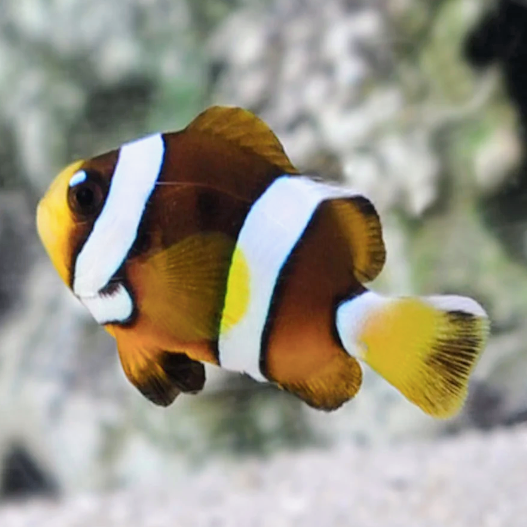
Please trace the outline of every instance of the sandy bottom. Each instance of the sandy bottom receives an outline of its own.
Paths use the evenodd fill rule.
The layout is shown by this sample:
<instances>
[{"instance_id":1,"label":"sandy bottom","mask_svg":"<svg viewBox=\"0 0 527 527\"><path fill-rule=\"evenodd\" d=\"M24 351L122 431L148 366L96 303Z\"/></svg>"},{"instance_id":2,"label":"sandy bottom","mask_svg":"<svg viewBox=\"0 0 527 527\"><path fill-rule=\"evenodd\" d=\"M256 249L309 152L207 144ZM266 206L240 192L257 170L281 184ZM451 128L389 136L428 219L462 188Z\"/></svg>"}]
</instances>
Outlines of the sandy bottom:
<instances>
[{"instance_id":1,"label":"sandy bottom","mask_svg":"<svg viewBox=\"0 0 527 527\"><path fill-rule=\"evenodd\" d=\"M348 446L324 451L306 451L282 454L267 460L247 460L236 463L215 463L170 487L132 489L112 494L77 496L56 503L36 502L5 506L0 509L0 526L77 527L191 527L265 527L345 527L527 527L527 427L493 432L486 435L470 434L433 443L407 444L381 449L368 449Z\"/></svg>"}]
</instances>

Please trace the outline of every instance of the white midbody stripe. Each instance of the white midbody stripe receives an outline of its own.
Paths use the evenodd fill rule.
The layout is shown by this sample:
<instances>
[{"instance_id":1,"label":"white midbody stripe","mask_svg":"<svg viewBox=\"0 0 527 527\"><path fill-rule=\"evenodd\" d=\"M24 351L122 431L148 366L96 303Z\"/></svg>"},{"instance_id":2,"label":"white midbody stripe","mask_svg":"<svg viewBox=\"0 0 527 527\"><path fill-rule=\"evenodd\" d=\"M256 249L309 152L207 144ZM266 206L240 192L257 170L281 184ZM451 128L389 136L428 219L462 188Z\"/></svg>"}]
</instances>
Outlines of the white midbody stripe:
<instances>
[{"instance_id":1,"label":"white midbody stripe","mask_svg":"<svg viewBox=\"0 0 527 527\"><path fill-rule=\"evenodd\" d=\"M305 230L315 211L321 202L330 199L356 196L357 192L317 182L305 177L296 177L282 176L273 183L253 205L246 218L238 237L237 246L245 258L249 269L249 305L243 317L235 326L221 333L218 344L220 364L224 368L249 374L253 378L260 381L266 381L260 370L261 341L276 282L283 266ZM231 289L236 281L229 276L224 313L230 311L228 303L237 295Z\"/></svg>"},{"instance_id":2,"label":"white midbody stripe","mask_svg":"<svg viewBox=\"0 0 527 527\"><path fill-rule=\"evenodd\" d=\"M165 147L161 134L157 134L126 144L121 147L117 164L112 178L108 195L104 206L94 225L93 229L76 260L73 289L99 322L110 321L124 321L133 313L132 299L124 287L118 289L114 295L101 295L100 291L105 287L122 264L133 244L148 200L155 186L162 167Z\"/></svg>"}]
</instances>

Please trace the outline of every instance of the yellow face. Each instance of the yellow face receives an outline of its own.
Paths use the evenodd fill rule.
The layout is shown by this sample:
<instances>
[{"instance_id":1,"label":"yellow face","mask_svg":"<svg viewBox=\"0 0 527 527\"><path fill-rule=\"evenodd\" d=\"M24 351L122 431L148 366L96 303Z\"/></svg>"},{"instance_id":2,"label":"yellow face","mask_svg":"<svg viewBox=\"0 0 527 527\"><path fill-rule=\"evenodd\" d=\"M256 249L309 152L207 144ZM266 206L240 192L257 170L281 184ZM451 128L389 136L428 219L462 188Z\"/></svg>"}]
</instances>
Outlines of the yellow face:
<instances>
[{"instance_id":1,"label":"yellow face","mask_svg":"<svg viewBox=\"0 0 527 527\"><path fill-rule=\"evenodd\" d=\"M42 242L53 264L63 281L70 287L71 281L73 251L72 238L78 222L68 203L68 194L71 177L83 166L84 161L77 161L65 168L56 178L38 204L36 219L38 232Z\"/></svg>"},{"instance_id":2,"label":"yellow face","mask_svg":"<svg viewBox=\"0 0 527 527\"><path fill-rule=\"evenodd\" d=\"M42 242L52 262L63 281L71 287L73 279L73 269L77 254L89 235L104 203L114 168L116 156L115 151L89 160L79 160L66 167L55 179L38 205L36 219L38 232Z\"/></svg>"}]
</instances>

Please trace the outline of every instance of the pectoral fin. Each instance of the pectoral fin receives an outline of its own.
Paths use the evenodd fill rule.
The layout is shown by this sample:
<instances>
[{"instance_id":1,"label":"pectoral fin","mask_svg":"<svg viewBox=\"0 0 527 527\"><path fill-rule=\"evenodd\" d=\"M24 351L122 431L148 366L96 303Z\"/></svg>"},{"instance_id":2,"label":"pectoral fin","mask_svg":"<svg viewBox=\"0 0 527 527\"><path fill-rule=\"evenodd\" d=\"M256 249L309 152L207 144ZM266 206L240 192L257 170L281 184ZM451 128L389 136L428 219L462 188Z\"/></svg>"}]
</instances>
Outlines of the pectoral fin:
<instances>
[{"instance_id":1,"label":"pectoral fin","mask_svg":"<svg viewBox=\"0 0 527 527\"><path fill-rule=\"evenodd\" d=\"M216 338L218 333L219 317L223 303L225 286L227 280L234 243L230 238L220 233L199 233L191 236L162 251L143 262L129 268L130 278L137 285L141 314L159 331L176 336L180 341L189 342Z\"/></svg>"}]
</instances>

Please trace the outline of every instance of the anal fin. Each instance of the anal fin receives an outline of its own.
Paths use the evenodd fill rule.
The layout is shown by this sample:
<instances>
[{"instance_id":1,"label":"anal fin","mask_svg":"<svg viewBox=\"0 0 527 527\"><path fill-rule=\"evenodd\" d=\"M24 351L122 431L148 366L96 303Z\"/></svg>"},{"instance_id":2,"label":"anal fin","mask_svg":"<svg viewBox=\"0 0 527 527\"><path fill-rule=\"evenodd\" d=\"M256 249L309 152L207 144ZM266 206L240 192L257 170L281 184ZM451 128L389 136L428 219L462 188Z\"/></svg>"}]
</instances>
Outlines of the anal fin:
<instances>
[{"instance_id":1,"label":"anal fin","mask_svg":"<svg viewBox=\"0 0 527 527\"><path fill-rule=\"evenodd\" d=\"M320 410L331 411L337 409L350 399L354 397L359 390L362 382L362 371L358 361L343 351L320 370L306 379L293 382L278 383L281 388L294 394L312 407Z\"/></svg>"}]
</instances>

